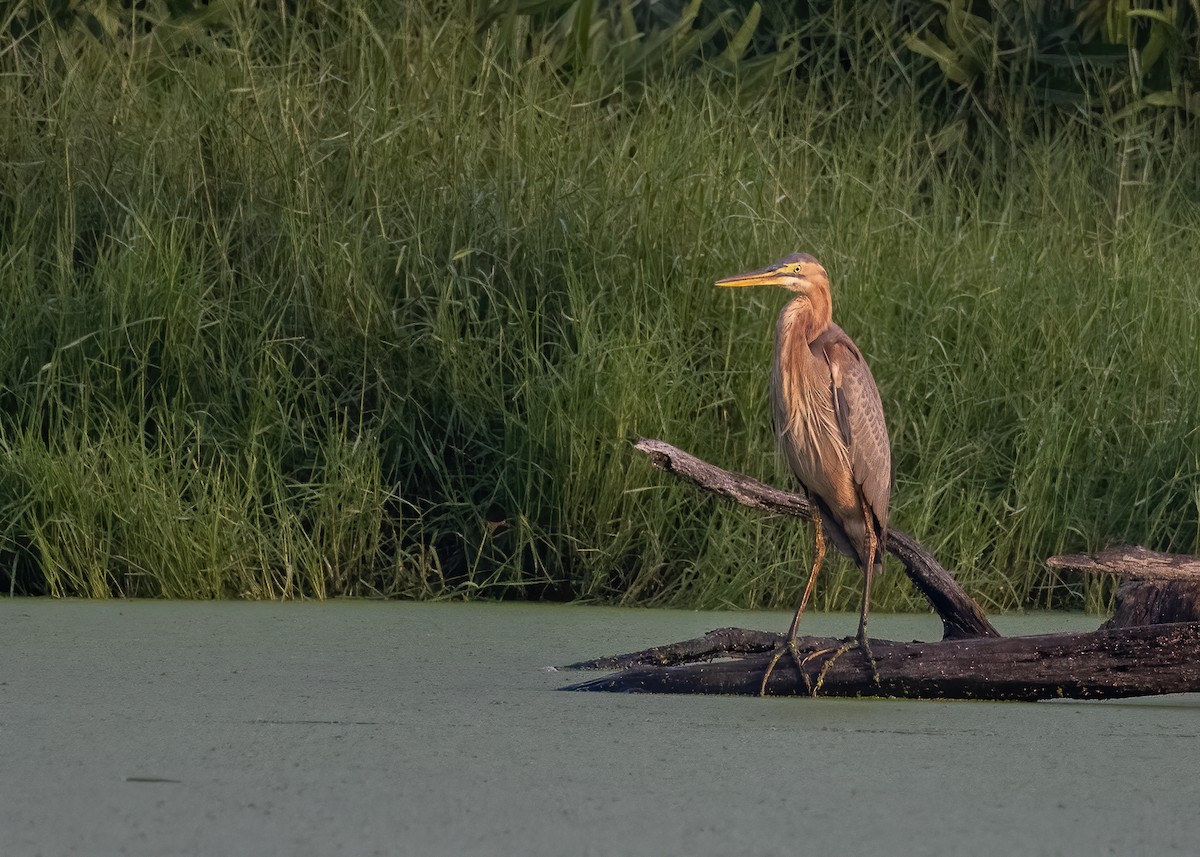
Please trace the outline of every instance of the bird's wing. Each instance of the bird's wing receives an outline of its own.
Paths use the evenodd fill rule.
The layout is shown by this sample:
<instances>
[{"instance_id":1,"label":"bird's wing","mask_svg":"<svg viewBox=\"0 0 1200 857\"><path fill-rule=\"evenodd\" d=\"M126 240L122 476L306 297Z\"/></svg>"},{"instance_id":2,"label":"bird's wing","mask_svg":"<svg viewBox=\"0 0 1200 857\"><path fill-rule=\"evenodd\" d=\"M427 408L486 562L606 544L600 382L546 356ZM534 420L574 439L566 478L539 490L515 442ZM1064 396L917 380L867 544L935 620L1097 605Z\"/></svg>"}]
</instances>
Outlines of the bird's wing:
<instances>
[{"instance_id":1,"label":"bird's wing","mask_svg":"<svg viewBox=\"0 0 1200 857\"><path fill-rule=\"evenodd\" d=\"M853 478L880 523L881 532L886 531L892 481L890 446L879 392L869 369L858 348L839 326L831 324L812 344L813 351L824 357L831 373L834 408L841 434L848 450Z\"/></svg>"}]
</instances>

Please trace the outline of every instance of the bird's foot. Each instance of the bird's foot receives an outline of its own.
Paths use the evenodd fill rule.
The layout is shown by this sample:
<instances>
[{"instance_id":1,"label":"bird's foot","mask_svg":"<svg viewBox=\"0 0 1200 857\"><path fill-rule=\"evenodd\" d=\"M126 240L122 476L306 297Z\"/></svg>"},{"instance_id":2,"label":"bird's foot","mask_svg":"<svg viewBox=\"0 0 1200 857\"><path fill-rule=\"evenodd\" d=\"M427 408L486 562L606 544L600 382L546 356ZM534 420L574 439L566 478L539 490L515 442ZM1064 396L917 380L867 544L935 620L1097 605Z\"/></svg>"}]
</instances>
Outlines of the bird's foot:
<instances>
[{"instance_id":1,"label":"bird's foot","mask_svg":"<svg viewBox=\"0 0 1200 857\"><path fill-rule=\"evenodd\" d=\"M777 647L774 651L763 676L760 687L760 697L765 696L768 681L779 661L786 654L790 654L803 675L802 663L796 642L795 637L789 634L788 638L785 643Z\"/></svg>"},{"instance_id":2,"label":"bird's foot","mask_svg":"<svg viewBox=\"0 0 1200 857\"><path fill-rule=\"evenodd\" d=\"M802 656L795 635L789 635L787 641L775 649L763 676L760 688L760 695L765 697L768 681L778 663L785 654L790 654L800 676L804 680L807 691L813 694L813 687L811 677L806 667L811 660L820 655L833 651L829 649L812 652L806 656Z\"/></svg>"},{"instance_id":3,"label":"bird's foot","mask_svg":"<svg viewBox=\"0 0 1200 857\"><path fill-rule=\"evenodd\" d=\"M881 681L876 661L868 640L865 636L849 638L840 646L836 650L832 650L832 654L824 663L811 690L811 694L814 698L818 695L828 673L837 659L849 651L856 648L862 651L872 672L876 687L881 687ZM829 651L825 650L821 652L815 652L806 660Z\"/></svg>"}]
</instances>

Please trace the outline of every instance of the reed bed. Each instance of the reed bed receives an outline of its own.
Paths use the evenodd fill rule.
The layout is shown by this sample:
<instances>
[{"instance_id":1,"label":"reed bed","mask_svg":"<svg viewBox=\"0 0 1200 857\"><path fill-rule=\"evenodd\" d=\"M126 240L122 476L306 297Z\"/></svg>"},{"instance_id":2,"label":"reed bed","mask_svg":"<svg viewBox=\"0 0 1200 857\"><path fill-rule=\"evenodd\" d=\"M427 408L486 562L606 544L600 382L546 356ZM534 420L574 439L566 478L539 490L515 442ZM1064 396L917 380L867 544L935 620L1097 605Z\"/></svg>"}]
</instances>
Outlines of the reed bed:
<instances>
[{"instance_id":1,"label":"reed bed","mask_svg":"<svg viewBox=\"0 0 1200 857\"><path fill-rule=\"evenodd\" d=\"M0 242L0 579L9 590L61 596L543 598L711 608L792 606L799 598L811 547L806 528L718 503L652 470L628 446L631 436L659 437L726 467L789 486L791 477L773 449L766 392L779 292L725 293L712 280L804 249L824 261L834 282L835 319L861 344L881 388L895 452L894 523L927 544L989 609L1104 606L1109 588L1049 572L1045 556L1127 542L1183 552L1200 552L1200 145L1171 119L1037 124L1020 115L1000 131L935 113L915 85L906 90L886 66L749 84L718 68L659 74L633 86L593 69L571 75L513 55L458 4L401 4L386 18L349 5L269 28L252 15L186 51L113 51L87 44L59 63L8 51L0 81ZM817 592L821 609L853 607L859 572L836 561ZM877 580L876 609L919 609L921 601L897 570Z\"/></svg>"}]
</instances>

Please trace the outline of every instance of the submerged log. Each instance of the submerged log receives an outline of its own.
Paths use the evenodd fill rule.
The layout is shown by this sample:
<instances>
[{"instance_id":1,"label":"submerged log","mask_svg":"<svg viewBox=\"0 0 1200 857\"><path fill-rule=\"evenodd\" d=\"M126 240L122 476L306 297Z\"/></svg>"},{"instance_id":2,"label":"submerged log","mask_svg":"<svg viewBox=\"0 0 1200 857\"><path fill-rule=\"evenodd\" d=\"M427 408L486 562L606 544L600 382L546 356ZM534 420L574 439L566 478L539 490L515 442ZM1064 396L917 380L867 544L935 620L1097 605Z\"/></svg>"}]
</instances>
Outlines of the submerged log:
<instances>
[{"instance_id":1,"label":"submerged log","mask_svg":"<svg viewBox=\"0 0 1200 857\"><path fill-rule=\"evenodd\" d=\"M862 650L845 650L845 640L801 636L798 659L786 654L778 662L764 691L768 695L870 696L934 699L975 699L1029 701L1057 698L1096 699L1200 691L1200 622L1128 625L1091 632L1001 638L979 607L923 547L904 533L890 530L886 547L903 562L907 573L943 620L944 639L940 642L871 641L875 669ZM782 634L725 627L691 640L571 665L574 669L620 669L615 675L574 684L564 690L759 695L766 667L783 641ZM725 471L660 441L640 439L635 445L658 467L681 476L704 489L760 510L811 519L811 508L804 496L775 489L742 475Z\"/></svg>"},{"instance_id":2,"label":"submerged log","mask_svg":"<svg viewBox=\"0 0 1200 857\"><path fill-rule=\"evenodd\" d=\"M767 696L802 695L1029 701L1059 698L1098 699L1200 691L1200 622L1081 633L904 643L872 640L879 679L878 685L865 655L854 649L837 658L818 689L817 684L828 655L815 655L802 674L788 655L779 661L767 684ZM758 695L769 653L706 662L657 667L635 666L613 675L572 685L565 690L591 691ZM842 640L804 637L799 640L802 656L838 648ZM774 646L783 636L770 635Z\"/></svg>"}]
</instances>

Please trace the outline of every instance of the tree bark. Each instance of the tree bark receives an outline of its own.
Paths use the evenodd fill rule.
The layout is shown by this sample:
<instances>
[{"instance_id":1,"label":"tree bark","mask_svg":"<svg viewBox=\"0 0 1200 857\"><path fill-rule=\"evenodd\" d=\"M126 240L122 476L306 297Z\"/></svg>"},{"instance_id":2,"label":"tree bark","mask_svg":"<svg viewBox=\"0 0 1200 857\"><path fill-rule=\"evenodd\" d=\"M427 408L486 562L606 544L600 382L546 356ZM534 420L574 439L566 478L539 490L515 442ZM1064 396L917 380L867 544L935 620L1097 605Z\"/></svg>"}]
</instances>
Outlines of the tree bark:
<instances>
[{"instance_id":1,"label":"tree bark","mask_svg":"<svg viewBox=\"0 0 1200 857\"><path fill-rule=\"evenodd\" d=\"M1200 619L1200 583L1170 580L1157 581L1131 580L1120 583L1116 593L1113 616L1100 627L1104 629L1130 627L1152 624L1180 622L1193 622Z\"/></svg>"},{"instance_id":2,"label":"tree bark","mask_svg":"<svg viewBox=\"0 0 1200 857\"><path fill-rule=\"evenodd\" d=\"M944 639L934 643L871 640L874 667L864 652L833 638L800 637L798 658L786 653L779 658L764 690L761 680L785 639L782 634L731 628L714 630L701 638L571 665L575 669L620 669L618 674L572 685L565 690L721 694L871 696L931 699L978 699L1028 701L1056 698L1096 699L1200 691L1200 621L1171 624L1131 624L1092 632L1001 638L976 604L926 550L904 532L889 531L886 548L903 562L906 571L943 620ZM811 507L804 496L774 489L748 477L722 470L660 441L641 439L635 444L658 468L680 475L704 489L762 511L811 519ZM1158 555L1148 566L1182 586L1195 585L1177 581L1182 559ZM1180 607L1175 613L1194 621L1200 614ZM1054 558L1067 568L1080 557ZM1102 558L1086 557L1086 563L1103 566Z\"/></svg>"}]
</instances>

